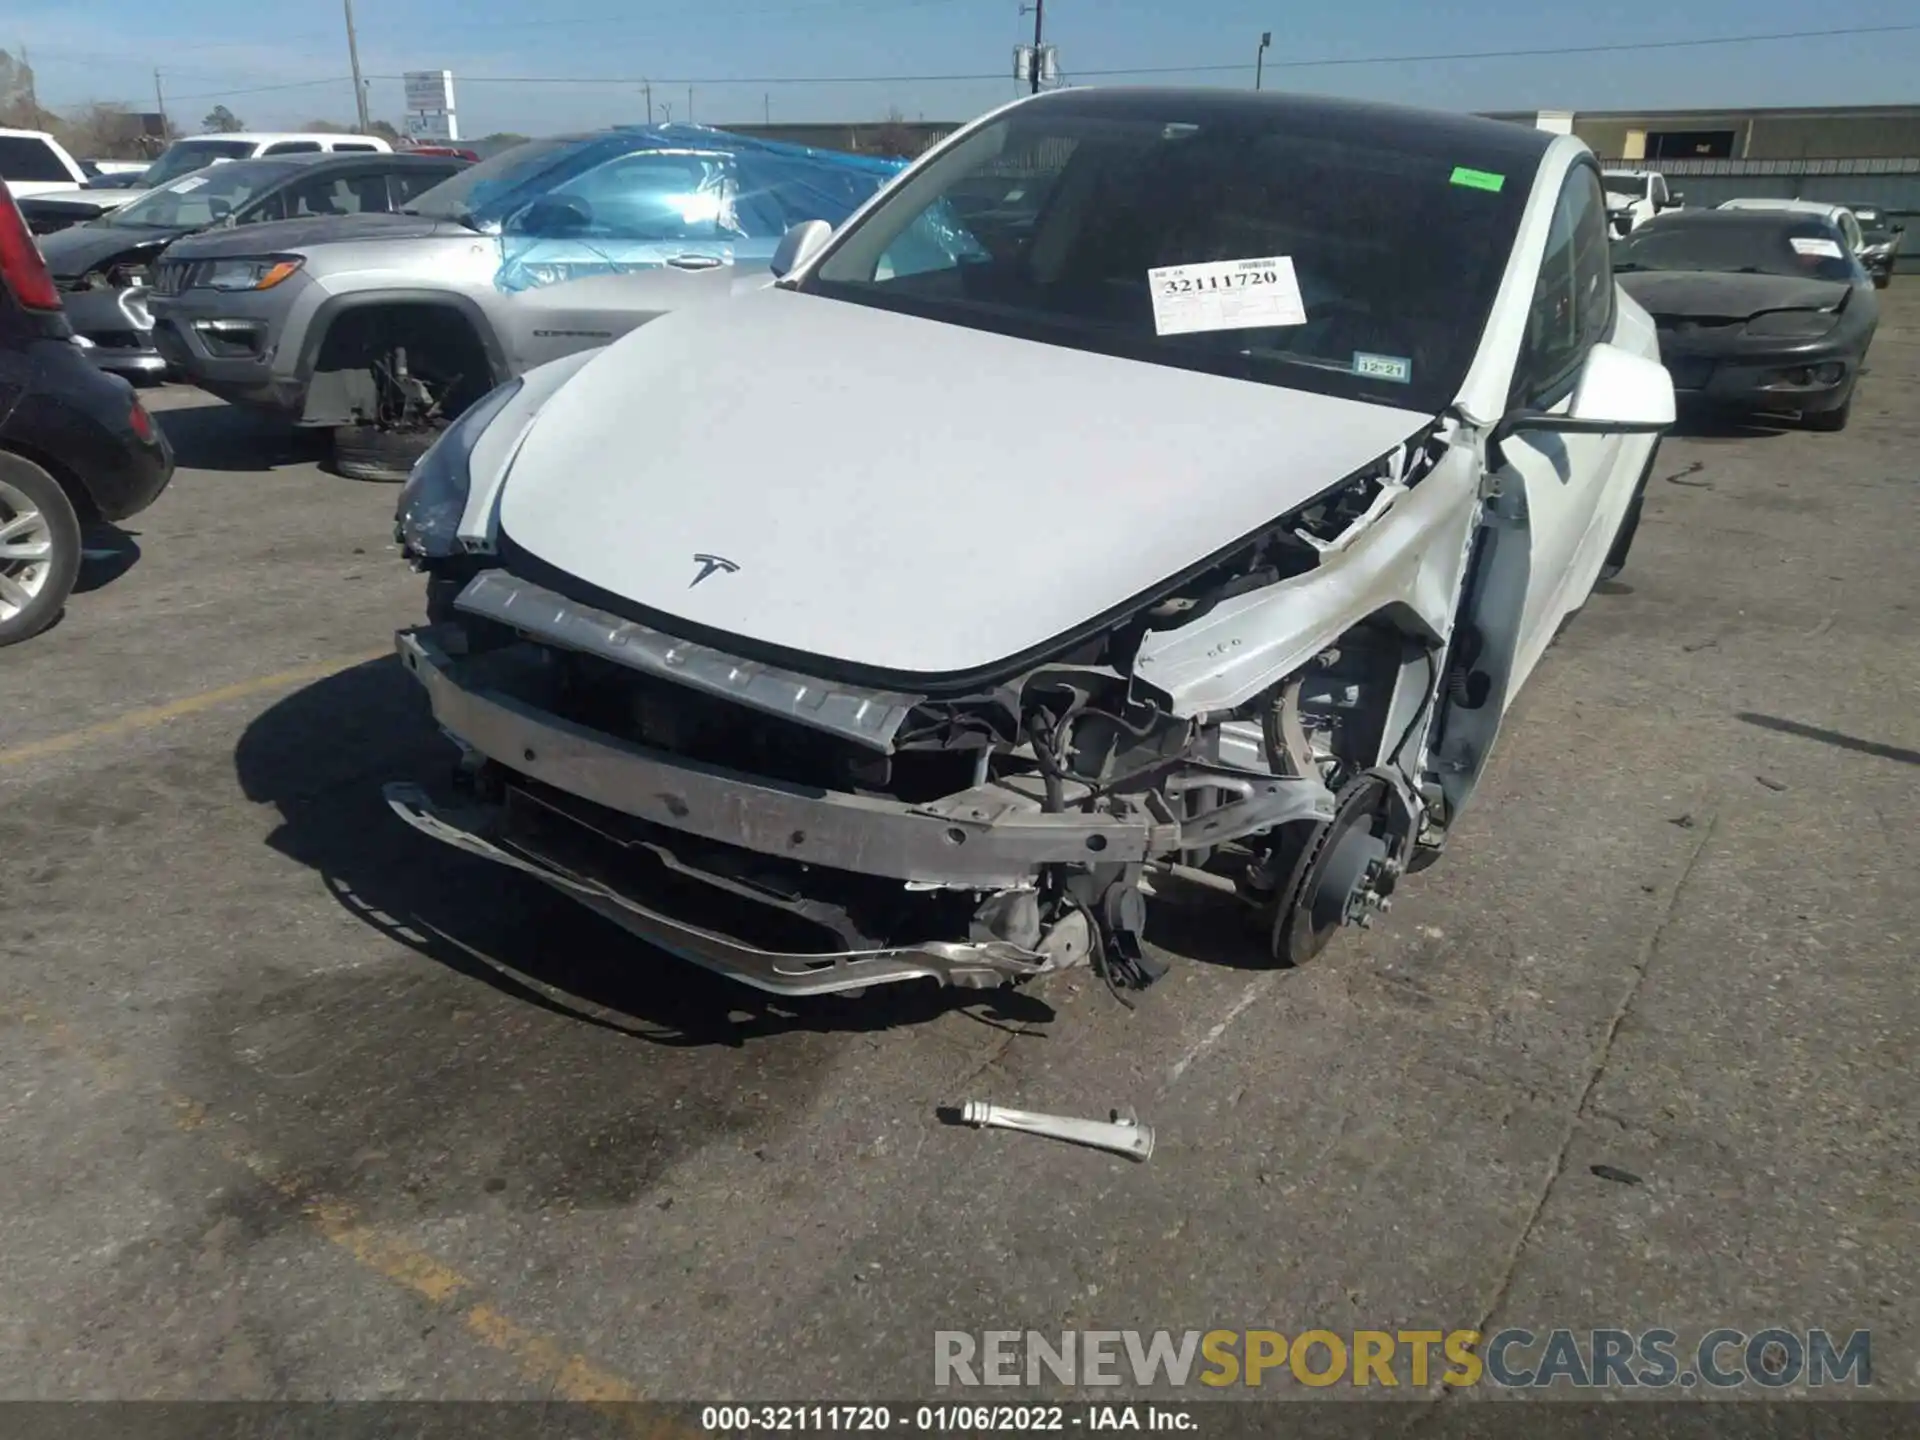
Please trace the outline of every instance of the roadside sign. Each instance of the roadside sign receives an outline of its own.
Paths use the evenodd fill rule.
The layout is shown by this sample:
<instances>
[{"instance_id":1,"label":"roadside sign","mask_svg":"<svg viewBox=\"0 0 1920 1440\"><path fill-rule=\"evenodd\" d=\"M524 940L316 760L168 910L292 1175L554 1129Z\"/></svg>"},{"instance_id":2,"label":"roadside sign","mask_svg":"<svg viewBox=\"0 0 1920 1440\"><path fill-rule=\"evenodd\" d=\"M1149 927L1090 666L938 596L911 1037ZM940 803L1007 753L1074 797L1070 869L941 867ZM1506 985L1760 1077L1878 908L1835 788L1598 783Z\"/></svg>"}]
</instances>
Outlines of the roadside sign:
<instances>
[{"instance_id":1,"label":"roadside sign","mask_svg":"<svg viewBox=\"0 0 1920 1440\"><path fill-rule=\"evenodd\" d=\"M447 70L404 72L405 108L410 111L430 111L452 112L455 108L452 71Z\"/></svg>"}]
</instances>

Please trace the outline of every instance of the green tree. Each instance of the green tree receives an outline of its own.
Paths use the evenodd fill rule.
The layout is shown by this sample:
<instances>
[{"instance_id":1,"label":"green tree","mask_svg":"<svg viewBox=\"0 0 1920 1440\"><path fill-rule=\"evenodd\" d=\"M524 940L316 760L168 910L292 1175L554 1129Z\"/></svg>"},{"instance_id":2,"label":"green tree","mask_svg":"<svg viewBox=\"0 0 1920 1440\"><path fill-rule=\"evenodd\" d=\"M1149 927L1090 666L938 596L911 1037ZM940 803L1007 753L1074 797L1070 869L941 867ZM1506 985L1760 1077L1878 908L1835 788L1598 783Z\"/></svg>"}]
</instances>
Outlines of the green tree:
<instances>
[{"instance_id":1,"label":"green tree","mask_svg":"<svg viewBox=\"0 0 1920 1440\"><path fill-rule=\"evenodd\" d=\"M221 133L239 132L245 130L245 123L224 105L216 105L203 119L203 129L208 132Z\"/></svg>"}]
</instances>

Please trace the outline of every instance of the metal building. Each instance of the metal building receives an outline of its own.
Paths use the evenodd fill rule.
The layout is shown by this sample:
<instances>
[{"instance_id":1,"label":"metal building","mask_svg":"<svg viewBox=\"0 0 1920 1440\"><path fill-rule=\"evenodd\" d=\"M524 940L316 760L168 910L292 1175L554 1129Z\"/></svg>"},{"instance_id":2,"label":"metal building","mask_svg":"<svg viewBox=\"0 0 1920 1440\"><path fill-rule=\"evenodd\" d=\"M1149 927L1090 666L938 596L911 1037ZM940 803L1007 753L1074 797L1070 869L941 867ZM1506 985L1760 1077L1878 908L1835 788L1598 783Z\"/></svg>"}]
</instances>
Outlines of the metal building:
<instances>
[{"instance_id":1,"label":"metal building","mask_svg":"<svg viewBox=\"0 0 1920 1440\"><path fill-rule=\"evenodd\" d=\"M1684 193L1686 205L1709 207L1739 196L1802 198L1857 205L1877 204L1906 226L1901 258L1920 256L1920 104L1824 108L1623 112L1535 111L1493 113L1493 117L1578 136L1606 162L1660 170L1672 189Z\"/></svg>"}]
</instances>

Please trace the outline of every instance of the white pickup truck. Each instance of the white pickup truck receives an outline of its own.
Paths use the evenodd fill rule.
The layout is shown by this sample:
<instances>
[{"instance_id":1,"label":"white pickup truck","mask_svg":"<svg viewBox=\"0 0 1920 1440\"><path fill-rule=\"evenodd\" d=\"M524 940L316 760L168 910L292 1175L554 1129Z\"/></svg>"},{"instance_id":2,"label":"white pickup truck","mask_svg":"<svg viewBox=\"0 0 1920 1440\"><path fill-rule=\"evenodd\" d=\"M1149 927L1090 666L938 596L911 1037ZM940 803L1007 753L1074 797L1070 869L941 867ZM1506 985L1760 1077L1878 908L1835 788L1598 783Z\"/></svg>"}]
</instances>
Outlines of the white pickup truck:
<instances>
[{"instance_id":1,"label":"white pickup truck","mask_svg":"<svg viewBox=\"0 0 1920 1440\"><path fill-rule=\"evenodd\" d=\"M1611 229L1616 238L1627 234L1666 210L1680 205L1684 197L1670 191L1665 176L1657 172L1639 169L1608 169L1602 173Z\"/></svg>"},{"instance_id":2,"label":"white pickup truck","mask_svg":"<svg viewBox=\"0 0 1920 1440\"><path fill-rule=\"evenodd\" d=\"M16 198L58 192L79 190L89 177L79 162L66 151L54 137L46 132L0 128L0 178Z\"/></svg>"}]
</instances>

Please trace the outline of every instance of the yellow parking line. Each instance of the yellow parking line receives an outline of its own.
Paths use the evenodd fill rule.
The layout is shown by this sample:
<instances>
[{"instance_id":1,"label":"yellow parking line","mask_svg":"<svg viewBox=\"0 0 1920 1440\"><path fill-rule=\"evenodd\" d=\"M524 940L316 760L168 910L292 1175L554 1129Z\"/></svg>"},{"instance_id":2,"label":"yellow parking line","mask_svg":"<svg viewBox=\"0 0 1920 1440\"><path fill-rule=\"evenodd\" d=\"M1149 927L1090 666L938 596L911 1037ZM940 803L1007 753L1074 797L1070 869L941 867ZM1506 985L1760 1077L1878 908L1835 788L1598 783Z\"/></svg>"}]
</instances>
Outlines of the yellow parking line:
<instances>
[{"instance_id":1,"label":"yellow parking line","mask_svg":"<svg viewBox=\"0 0 1920 1440\"><path fill-rule=\"evenodd\" d=\"M486 1346L510 1359L529 1381L561 1399L598 1404L633 1402L643 1398L635 1387L547 1337L521 1326L484 1301L464 1302L458 1297L481 1289L475 1282L404 1238L366 1223L352 1204L313 1192L301 1178L247 1144L197 1100L177 1092L165 1093L177 1128L190 1133L205 1133L220 1153L297 1207L313 1230L364 1268L438 1308L454 1310L464 1329ZM107 1088L123 1089L130 1078L119 1057L87 1041L62 1020L31 1011L7 1010L0 1016L33 1026L63 1048L87 1060Z\"/></svg>"},{"instance_id":2,"label":"yellow parking line","mask_svg":"<svg viewBox=\"0 0 1920 1440\"><path fill-rule=\"evenodd\" d=\"M326 677L393 653L389 647L345 657L320 661L126 713L91 726L0 751L0 767L16 765L70 751L93 742L137 732L245 698Z\"/></svg>"}]
</instances>

